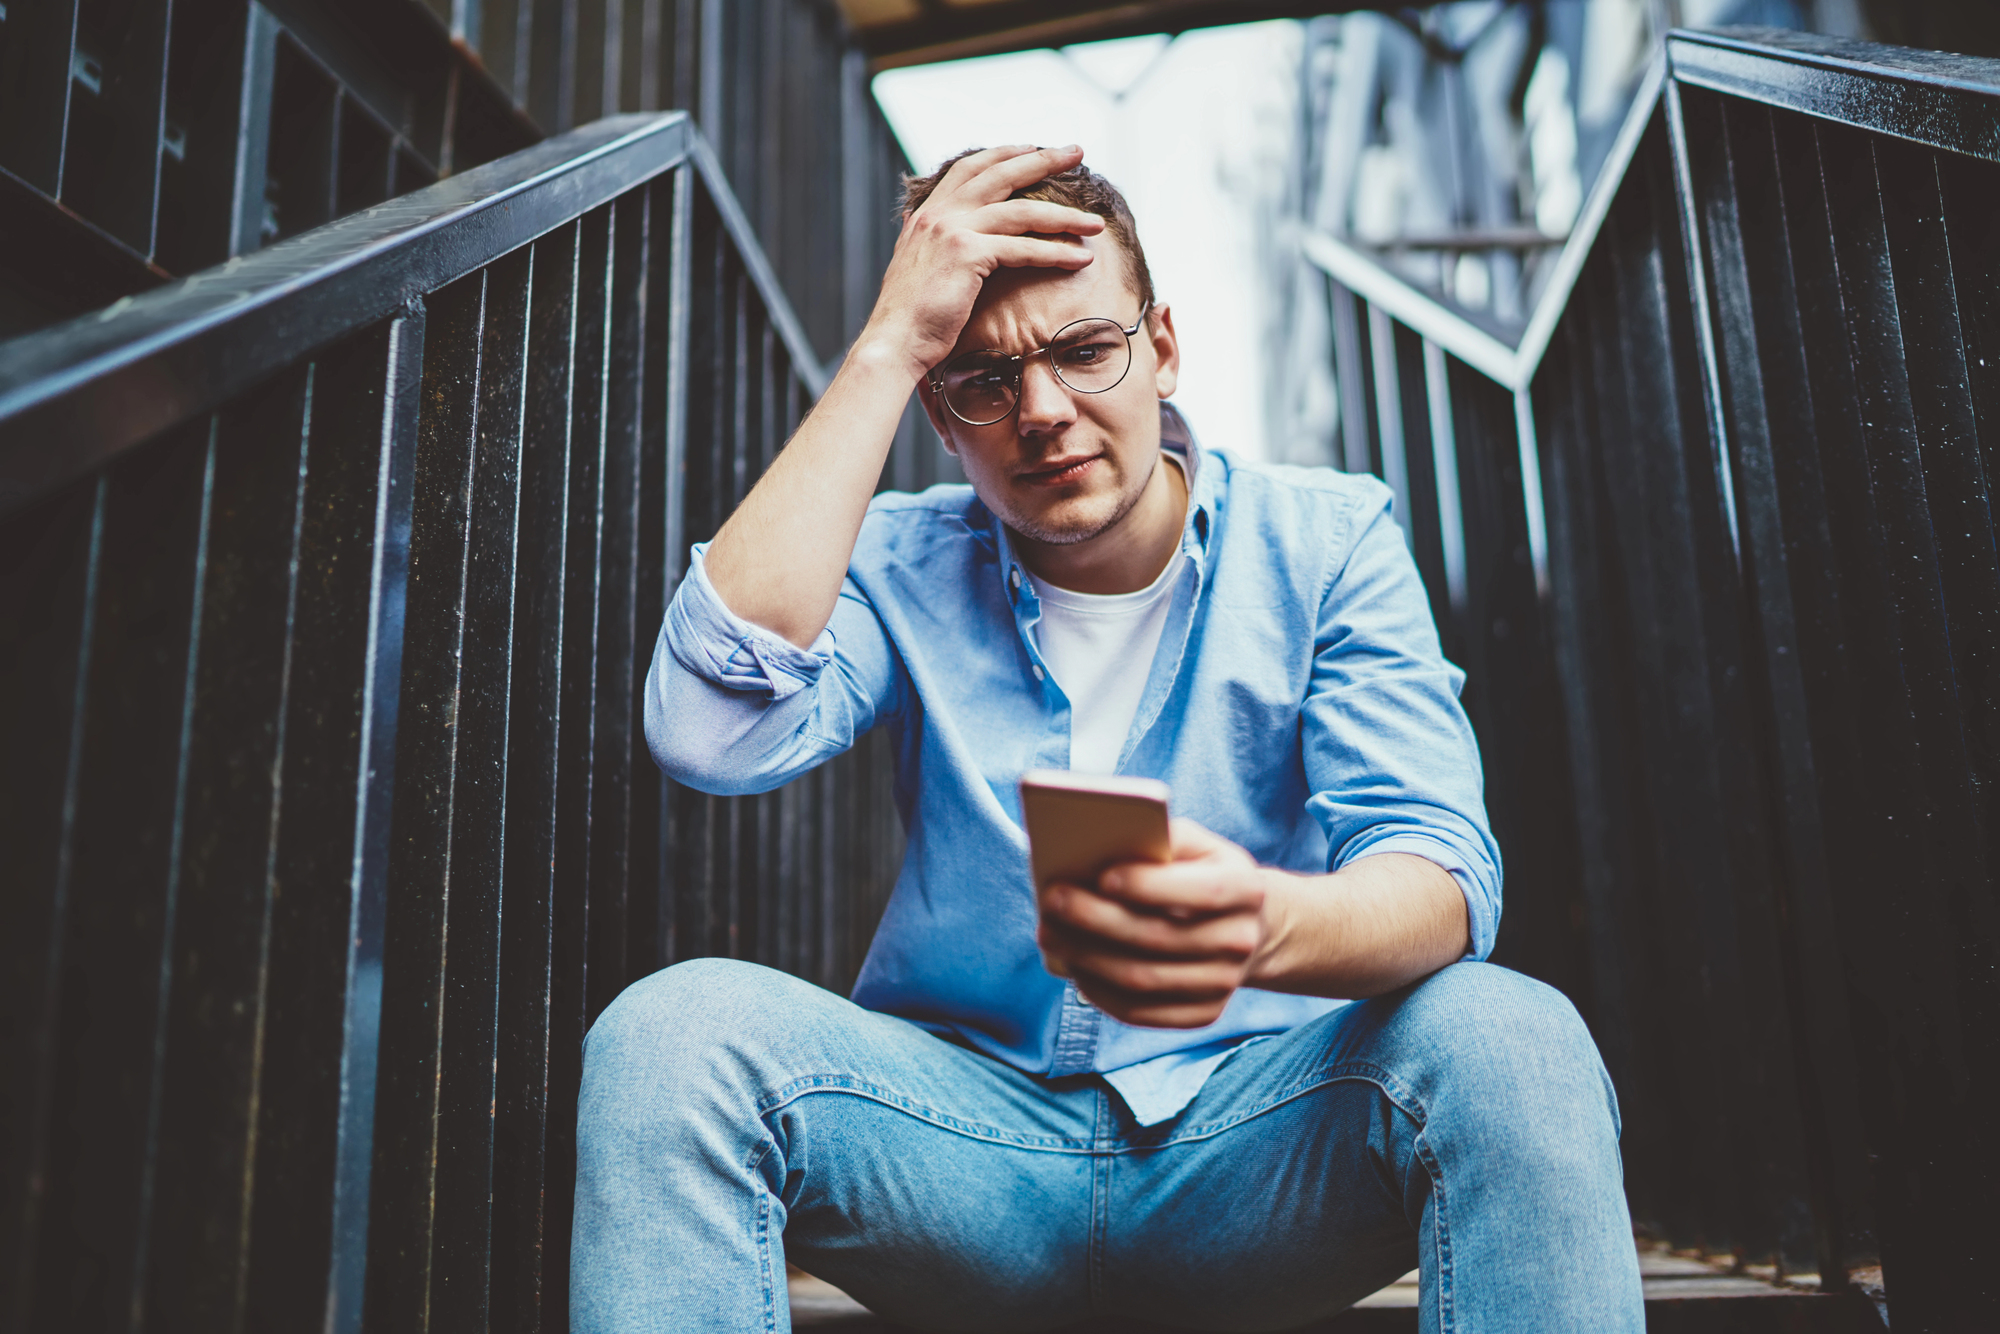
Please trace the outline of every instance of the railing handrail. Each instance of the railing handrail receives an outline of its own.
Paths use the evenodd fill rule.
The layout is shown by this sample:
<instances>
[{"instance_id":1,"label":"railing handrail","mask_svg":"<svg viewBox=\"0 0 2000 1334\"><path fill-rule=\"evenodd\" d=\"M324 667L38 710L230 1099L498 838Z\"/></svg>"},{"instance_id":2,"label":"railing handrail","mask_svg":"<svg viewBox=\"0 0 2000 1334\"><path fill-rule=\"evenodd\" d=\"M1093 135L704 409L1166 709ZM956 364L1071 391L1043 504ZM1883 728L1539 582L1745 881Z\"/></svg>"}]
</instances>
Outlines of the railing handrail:
<instances>
[{"instance_id":1,"label":"railing handrail","mask_svg":"<svg viewBox=\"0 0 2000 1334\"><path fill-rule=\"evenodd\" d=\"M64 324L0 344L0 513L15 509L340 338L405 309L460 277L688 161L697 170L803 385L817 397L828 377L704 136L684 111L610 117Z\"/></svg>"},{"instance_id":2,"label":"railing handrail","mask_svg":"<svg viewBox=\"0 0 2000 1334\"><path fill-rule=\"evenodd\" d=\"M1350 290L1513 393L1527 392L1648 125L1673 84L1684 83L1957 153L2000 162L2000 118L1992 114L2000 98L2000 60L1890 46L1777 29L1737 27L1706 31L1675 29L1642 82L1605 162L1518 339L1511 342L1405 278L1358 245L1320 230L1307 230L1301 240L1307 258Z\"/></svg>"}]
</instances>

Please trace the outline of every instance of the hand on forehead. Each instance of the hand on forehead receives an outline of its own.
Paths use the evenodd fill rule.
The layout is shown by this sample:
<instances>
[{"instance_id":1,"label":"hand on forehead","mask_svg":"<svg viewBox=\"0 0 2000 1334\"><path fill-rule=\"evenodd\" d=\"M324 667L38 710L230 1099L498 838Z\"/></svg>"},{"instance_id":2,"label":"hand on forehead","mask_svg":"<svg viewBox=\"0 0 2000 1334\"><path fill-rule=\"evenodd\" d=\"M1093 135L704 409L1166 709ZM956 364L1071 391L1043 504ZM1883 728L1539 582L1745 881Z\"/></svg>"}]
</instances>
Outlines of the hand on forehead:
<instances>
[{"instance_id":1,"label":"hand on forehead","mask_svg":"<svg viewBox=\"0 0 2000 1334\"><path fill-rule=\"evenodd\" d=\"M987 278L952 355L992 349L1016 355L1044 346L1060 328L1079 319L1103 317L1128 326L1137 318L1139 302L1118 243L1105 233L1085 238L1069 236L1047 238L1082 246L1094 255L1094 262L1074 272L1047 268L1002 268Z\"/></svg>"}]
</instances>

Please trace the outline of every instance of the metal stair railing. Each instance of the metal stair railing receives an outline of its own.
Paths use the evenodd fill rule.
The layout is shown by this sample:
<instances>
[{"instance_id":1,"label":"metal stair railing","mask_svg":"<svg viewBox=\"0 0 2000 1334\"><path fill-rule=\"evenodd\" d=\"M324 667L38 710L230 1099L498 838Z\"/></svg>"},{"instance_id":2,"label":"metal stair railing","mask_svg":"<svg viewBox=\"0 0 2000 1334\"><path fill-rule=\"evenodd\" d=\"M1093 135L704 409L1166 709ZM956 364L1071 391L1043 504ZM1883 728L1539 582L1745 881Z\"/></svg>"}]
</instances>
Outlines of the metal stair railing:
<instances>
[{"instance_id":1,"label":"metal stair railing","mask_svg":"<svg viewBox=\"0 0 2000 1334\"><path fill-rule=\"evenodd\" d=\"M1673 33L1525 329L1500 330L1406 283L1359 245L1316 234L1307 250L1333 280L1346 464L1389 480L1481 736L1493 822L1509 861L1509 903L1498 958L1553 981L1580 1001L1623 1099L1628 1186L1636 1220L1671 1243L1867 1297L1901 1329L1987 1328L2000 1312L2000 1116L2000 570L1993 523L2000 408L2000 62L1764 30Z\"/></svg>"},{"instance_id":2,"label":"metal stair railing","mask_svg":"<svg viewBox=\"0 0 2000 1334\"><path fill-rule=\"evenodd\" d=\"M768 463L826 379L705 142L683 113L607 119L0 349L0 847L0 976L5 994L0 1320L17 1329L565 1329L574 1103L587 1024L629 980L685 956L732 953L845 987L901 857L886 754L877 739L772 795L720 800L662 780L641 739L638 690L688 544L709 535Z\"/></svg>"}]
</instances>

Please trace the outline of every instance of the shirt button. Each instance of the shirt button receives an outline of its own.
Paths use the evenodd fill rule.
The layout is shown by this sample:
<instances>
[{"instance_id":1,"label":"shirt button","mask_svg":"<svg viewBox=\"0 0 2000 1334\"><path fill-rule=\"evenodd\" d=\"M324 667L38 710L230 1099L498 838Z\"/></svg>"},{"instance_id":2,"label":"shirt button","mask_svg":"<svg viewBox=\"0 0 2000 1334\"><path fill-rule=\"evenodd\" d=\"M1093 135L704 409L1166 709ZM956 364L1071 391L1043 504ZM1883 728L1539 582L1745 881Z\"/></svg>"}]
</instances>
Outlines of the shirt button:
<instances>
[{"instance_id":1,"label":"shirt button","mask_svg":"<svg viewBox=\"0 0 2000 1334\"><path fill-rule=\"evenodd\" d=\"M1032 669L1034 677L1039 681L1045 680L1045 673L1043 668L1039 665L1034 665Z\"/></svg>"}]
</instances>

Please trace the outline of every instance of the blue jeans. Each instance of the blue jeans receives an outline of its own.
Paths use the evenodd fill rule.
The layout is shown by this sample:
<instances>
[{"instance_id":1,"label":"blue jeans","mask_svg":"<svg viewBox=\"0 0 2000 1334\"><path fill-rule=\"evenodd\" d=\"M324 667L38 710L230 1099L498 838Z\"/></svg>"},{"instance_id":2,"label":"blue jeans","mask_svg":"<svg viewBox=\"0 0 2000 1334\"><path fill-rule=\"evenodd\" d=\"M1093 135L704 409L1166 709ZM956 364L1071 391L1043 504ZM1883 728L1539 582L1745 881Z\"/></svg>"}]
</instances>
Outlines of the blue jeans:
<instances>
[{"instance_id":1,"label":"blue jeans","mask_svg":"<svg viewBox=\"0 0 2000 1334\"><path fill-rule=\"evenodd\" d=\"M1040 1330L1107 1314L1200 1330L1280 1330L1338 1311L1417 1266L1423 1331L1642 1331L1644 1323L1635 1251L1622 1190L1614 1094L1586 1028L1561 994L1511 971L1472 962L1237 1050L1177 1118L1142 1129L1098 1077L1037 1078L778 972L739 962L699 959L635 983L599 1019L586 1040L570 1297L575 1334L789 1330L786 1260L828 1280L894 1322L944 1330Z\"/></svg>"}]
</instances>

